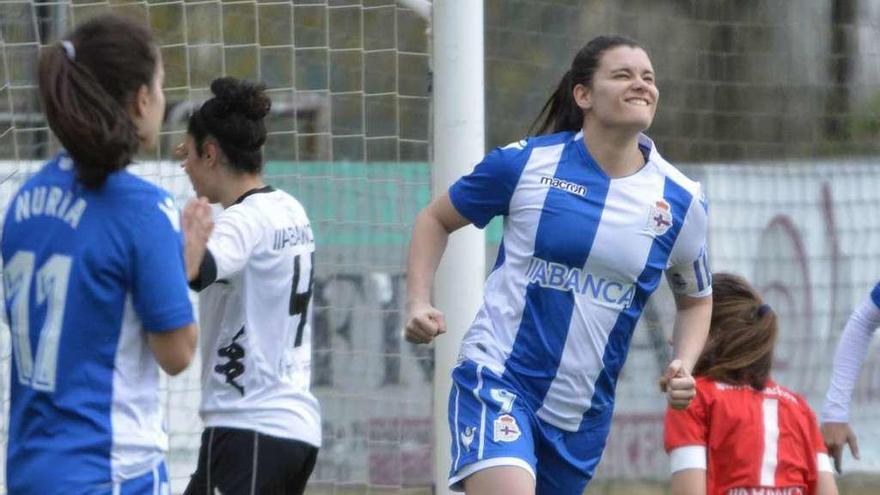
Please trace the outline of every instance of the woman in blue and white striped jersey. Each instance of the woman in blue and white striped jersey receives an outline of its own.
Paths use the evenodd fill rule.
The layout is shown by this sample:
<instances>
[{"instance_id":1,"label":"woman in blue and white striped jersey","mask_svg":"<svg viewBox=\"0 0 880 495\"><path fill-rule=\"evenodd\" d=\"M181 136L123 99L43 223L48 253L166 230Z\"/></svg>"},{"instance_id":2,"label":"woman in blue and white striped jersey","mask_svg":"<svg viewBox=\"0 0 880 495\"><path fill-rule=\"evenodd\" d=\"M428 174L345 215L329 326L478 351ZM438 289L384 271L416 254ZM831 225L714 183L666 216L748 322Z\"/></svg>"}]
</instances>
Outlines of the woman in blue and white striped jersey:
<instances>
[{"instance_id":1,"label":"woman in blue and white striped jersey","mask_svg":"<svg viewBox=\"0 0 880 495\"><path fill-rule=\"evenodd\" d=\"M430 286L450 233L470 223L482 228L495 216L504 216L503 238L496 265L486 281L483 304L462 343L459 365L453 370L449 410L450 431L453 441L449 486L471 494L580 494L592 476L605 445L613 410L615 385L627 353L632 333L649 296L657 287L664 271L676 296L675 355L660 383L673 407L685 408L695 393L690 372L706 340L711 310L711 279L706 256L707 209L699 186L666 161L643 131L651 125L659 97L654 70L646 52L633 40L617 36L600 36L581 49L544 108L539 135L494 150L418 215L409 252L407 339L419 343L429 342L445 330L442 313L430 304Z\"/></svg>"}]
</instances>

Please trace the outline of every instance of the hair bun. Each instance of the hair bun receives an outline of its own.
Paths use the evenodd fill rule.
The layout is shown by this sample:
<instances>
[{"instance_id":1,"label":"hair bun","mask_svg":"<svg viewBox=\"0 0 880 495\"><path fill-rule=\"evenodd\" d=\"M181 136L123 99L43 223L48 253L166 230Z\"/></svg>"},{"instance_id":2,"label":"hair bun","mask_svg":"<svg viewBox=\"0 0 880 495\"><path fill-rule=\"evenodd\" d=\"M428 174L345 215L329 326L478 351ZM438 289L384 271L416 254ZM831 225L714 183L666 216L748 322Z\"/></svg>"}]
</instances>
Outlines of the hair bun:
<instances>
[{"instance_id":1,"label":"hair bun","mask_svg":"<svg viewBox=\"0 0 880 495\"><path fill-rule=\"evenodd\" d=\"M265 86L244 81L231 77L222 77L214 80L211 85L211 90L215 97L216 110L221 114L238 113L251 120L260 120L268 114L271 108L271 100L265 93Z\"/></svg>"}]
</instances>

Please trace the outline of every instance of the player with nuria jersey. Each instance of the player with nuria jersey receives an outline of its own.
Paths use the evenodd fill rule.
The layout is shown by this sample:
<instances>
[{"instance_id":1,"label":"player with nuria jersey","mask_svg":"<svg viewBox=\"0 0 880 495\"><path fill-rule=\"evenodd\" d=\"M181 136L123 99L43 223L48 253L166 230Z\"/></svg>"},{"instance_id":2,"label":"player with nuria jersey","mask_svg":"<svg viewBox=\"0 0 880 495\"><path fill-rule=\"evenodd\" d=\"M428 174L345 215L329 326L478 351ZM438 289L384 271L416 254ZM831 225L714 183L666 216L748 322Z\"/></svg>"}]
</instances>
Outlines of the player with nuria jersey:
<instances>
[{"instance_id":1,"label":"player with nuria jersey","mask_svg":"<svg viewBox=\"0 0 880 495\"><path fill-rule=\"evenodd\" d=\"M770 379L770 373L778 329L776 315L744 278L731 274L717 273L712 277L714 302L708 341L694 369L697 380L697 396L686 410L668 409L665 420L665 447L670 456L672 475L672 494L680 495L837 495L837 490L830 462L814 414L804 399Z\"/></svg>"},{"instance_id":2,"label":"player with nuria jersey","mask_svg":"<svg viewBox=\"0 0 880 495\"><path fill-rule=\"evenodd\" d=\"M160 52L148 28L136 21L116 16L99 16L79 25L62 41L41 51L37 84L48 124L64 148L21 187L9 203L2 231L3 286L7 321L12 335L12 375L6 477L8 493L20 495L92 495L169 493L164 457L168 439L163 427L158 390L159 366L171 375L182 371L190 362L196 343L197 329L188 293L186 267L197 267L211 228L210 206L205 202L190 202L182 218L167 192L125 171L139 149L155 146L164 112L163 70Z\"/></svg>"},{"instance_id":3,"label":"player with nuria jersey","mask_svg":"<svg viewBox=\"0 0 880 495\"><path fill-rule=\"evenodd\" d=\"M601 36L583 46L545 107L540 135L494 150L417 216L409 253L407 339L417 343L429 342L445 331L442 313L430 304L430 286L450 233L470 223L482 228L495 216L504 216L503 238L496 263L485 284L483 304L463 340L449 401L449 424L452 437L450 487L472 494L580 494L592 476L603 451L611 422L615 387L634 329L647 300L665 273L676 296L675 356L661 380L672 406L685 407L695 392L690 371L705 341L711 308L711 280L706 253L707 210L699 186L666 161L644 132L653 120L659 94L649 56L636 42L619 36Z\"/></svg>"},{"instance_id":4,"label":"player with nuria jersey","mask_svg":"<svg viewBox=\"0 0 880 495\"><path fill-rule=\"evenodd\" d=\"M838 472L842 472L842 458L844 446L848 444L854 457L859 459L859 451L857 437L849 424L849 408L854 388L874 334L880 325L880 283L878 283L869 294L851 314L840 338L833 362L832 376L820 416L821 428L825 441Z\"/></svg>"},{"instance_id":5,"label":"player with nuria jersey","mask_svg":"<svg viewBox=\"0 0 880 495\"><path fill-rule=\"evenodd\" d=\"M310 391L312 295L315 245L310 222L302 205L289 194L265 184L262 177L263 158L262 149L267 137L264 119L272 105L262 86L230 78L220 78L211 83L212 97L190 116L185 142L178 148L184 159L183 166L197 193L222 206L198 274L190 283L199 292L202 362L202 399L200 413L205 425L197 469L185 493L189 495L302 494L312 471L321 442L320 406Z\"/></svg>"}]
</instances>

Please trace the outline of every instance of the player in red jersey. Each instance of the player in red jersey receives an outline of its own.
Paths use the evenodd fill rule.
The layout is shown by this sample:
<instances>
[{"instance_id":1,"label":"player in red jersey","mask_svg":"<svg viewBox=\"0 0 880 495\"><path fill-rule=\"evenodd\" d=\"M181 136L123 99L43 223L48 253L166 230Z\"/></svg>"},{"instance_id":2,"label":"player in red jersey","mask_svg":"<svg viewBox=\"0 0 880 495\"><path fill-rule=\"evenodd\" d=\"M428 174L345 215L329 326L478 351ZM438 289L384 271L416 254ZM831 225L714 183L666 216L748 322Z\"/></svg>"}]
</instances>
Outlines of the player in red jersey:
<instances>
[{"instance_id":1,"label":"player in red jersey","mask_svg":"<svg viewBox=\"0 0 880 495\"><path fill-rule=\"evenodd\" d=\"M697 380L697 396L686 410L667 409L665 421L665 447L670 456L672 475L672 495L834 495L838 493L829 458L814 414L803 398L772 381L769 377L777 331L777 317L744 278L735 275L721 273L713 275L714 304L709 339L694 369Z\"/></svg>"}]
</instances>

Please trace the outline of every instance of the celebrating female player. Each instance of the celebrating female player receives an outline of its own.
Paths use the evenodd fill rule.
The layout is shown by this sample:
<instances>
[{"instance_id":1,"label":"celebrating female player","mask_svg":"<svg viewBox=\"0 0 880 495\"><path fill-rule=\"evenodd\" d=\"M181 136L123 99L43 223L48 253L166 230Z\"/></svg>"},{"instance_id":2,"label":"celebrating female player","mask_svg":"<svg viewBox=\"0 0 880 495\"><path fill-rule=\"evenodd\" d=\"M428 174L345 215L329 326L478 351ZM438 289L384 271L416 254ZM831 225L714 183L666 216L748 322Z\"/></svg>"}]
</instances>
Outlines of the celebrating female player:
<instances>
[{"instance_id":1,"label":"celebrating female player","mask_svg":"<svg viewBox=\"0 0 880 495\"><path fill-rule=\"evenodd\" d=\"M539 130L553 133L517 142L489 153L470 175L464 176L422 211L416 220L409 254L407 339L421 344L445 332L443 315L430 304L430 286L450 233L470 223L482 228L495 216L504 215L504 235L497 262L486 283L483 304L461 345L459 366L455 367L448 411L452 438L450 487L472 494L580 494L592 476L603 450L611 422L616 381L627 353L632 333L647 300L666 272L677 299L675 356L662 380L672 406L685 408L695 391L690 371L705 341L711 309L711 287L705 248L707 213L699 187L662 158L651 140L641 132L651 125L659 96L653 68L646 52L631 39L602 35L582 48L545 106L546 116Z\"/></svg>"},{"instance_id":2,"label":"celebrating female player","mask_svg":"<svg viewBox=\"0 0 880 495\"><path fill-rule=\"evenodd\" d=\"M184 157L183 165L198 194L222 205L202 265L190 285L199 291L200 317L202 328L202 402L200 412L205 424L197 470L186 491L187 495L302 494L314 466L321 439L319 403L309 391L311 350L310 302L312 290L314 241L309 221L301 204L288 194L265 184L262 177L262 148L267 136L264 120L272 105L262 86L222 77L210 85L214 95L190 117L186 139L180 150Z\"/></svg>"},{"instance_id":3,"label":"celebrating female player","mask_svg":"<svg viewBox=\"0 0 880 495\"><path fill-rule=\"evenodd\" d=\"M168 445L159 407L157 364L172 375L186 368L194 351L197 331L188 294L185 261L197 267L210 231L210 209L207 203L192 202L185 213L186 254L178 209L165 191L125 171L139 149L155 145L164 113L163 69L159 51L147 27L122 17L101 16L81 24L60 43L45 48L39 60L39 89L48 124L65 149L25 183L9 204L2 235L3 278L7 316L12 334L13 370L6 476L9 494L153 494L168 491L163 454Z\"/></svg>"},{"instance_id":4,"label":"celebrating female player","mask_svg":"<svg viewBox=\"0 0 880 495\"><path fill-rule=\"evenodd\" d=\"M769 376L778 329L776 316L744 278L719 272L712 280L714 303L708 342L694 370L697 381L697 396L686 410L668 410L666 417L665 444L671 458L672 478L672 493L678 495L752 495L778 494L793 495L837 495L837 490L829 460L813 413L804 399L772 381Z\"/></svg>"}]
</instances>

